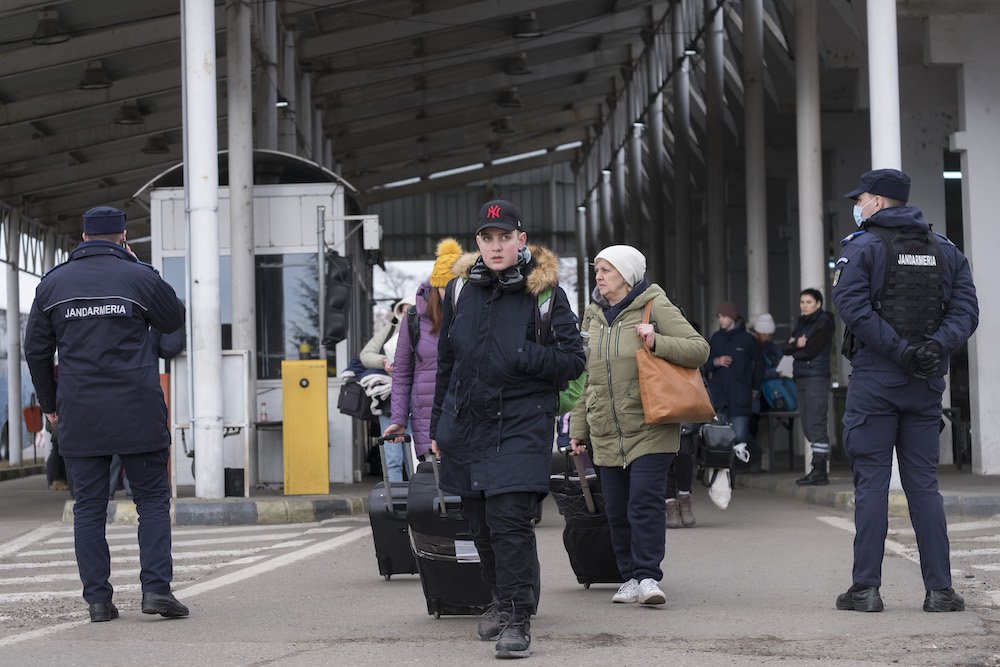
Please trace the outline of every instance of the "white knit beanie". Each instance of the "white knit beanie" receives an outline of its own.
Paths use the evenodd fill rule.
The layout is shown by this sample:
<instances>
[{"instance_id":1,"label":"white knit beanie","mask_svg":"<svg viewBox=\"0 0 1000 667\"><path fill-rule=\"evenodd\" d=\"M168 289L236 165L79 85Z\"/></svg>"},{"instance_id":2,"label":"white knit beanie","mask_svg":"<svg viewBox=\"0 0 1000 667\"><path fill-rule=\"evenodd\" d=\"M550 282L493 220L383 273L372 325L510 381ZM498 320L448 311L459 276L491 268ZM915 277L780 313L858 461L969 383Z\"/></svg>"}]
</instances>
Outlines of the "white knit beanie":
<instances>
[{"instance_id":1,"label":"white knit beanie","mask_svg":"<svg viewBox=\"0 0 1000 667\"><path fill-rule=\"evenodd\" d=\"M632 288L643 279L646 269L646 259L642 253L634 247L626 245L614 245L601 250L594 259L603 259L610 263L622 276L625 281Z\"/></svg>"},{"instance_id":2,"label":"white knit beanie","mask_svg":"<svg viewBox=\"0 0 1000 667\"><path fill-rule=\"evenodd\" d=\"M763 313L754 318L752 325L754 331L763 334L774 334L776 327L773 317L768 313Z\"/></svg>"}]
</instances>

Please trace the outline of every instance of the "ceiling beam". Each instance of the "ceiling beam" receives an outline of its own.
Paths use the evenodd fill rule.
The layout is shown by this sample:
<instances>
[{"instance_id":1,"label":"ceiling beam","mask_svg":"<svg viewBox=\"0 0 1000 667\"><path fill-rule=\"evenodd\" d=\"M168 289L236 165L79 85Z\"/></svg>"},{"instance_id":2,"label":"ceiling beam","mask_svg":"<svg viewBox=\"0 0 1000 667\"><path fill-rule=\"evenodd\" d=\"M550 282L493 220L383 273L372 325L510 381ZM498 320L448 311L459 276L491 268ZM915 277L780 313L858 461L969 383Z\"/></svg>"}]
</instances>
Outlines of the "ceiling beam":
<instances>
[{"instance_id":1,"label":"ceiling beam","mask_svg":"<svg viewBox=\"0 0 1000 667\"><path fill-rule=\"evenodd\" d=\"M460 98L494 93L511 85L511 78L503 72L492 75L423 91L417 91L387 99L377 99L343 108L327 109L324 117L330 119L330 124L338 124L398 111L402 109L417 109ZM597 51L580 57L563 59L540 65L535 65L535 73L521 78L526 83L543 81L571 74L586 72L599 76L603 74L605 69L617 69L624 58L623 49L615 49L608 51Z\"/></svg>"},{"instance_id":2,"label":"ceiling beam","mask_svg":"<svg viewBox=\"0 0 1000 667\"><path fill-rule=\"evenodd\" d=\"M79 35L57 48L41 48L29 42L27 46L6 51L0 59L0 80L10 76L97 59L161 43L167 43L180 40L180 14L113 26L108 29ZM219 5L215 9L217 32L223 32L225 24L225 6Z\"/></svg>"},{"instance_id":3,"label":"ceiling beam","mask_svg":"<svg viewBox=\"0 0 1000 667\"><path fill-rule=\"evenodd\" d=\"M550 152L543 156L500 164L489 164L477 170L431 180L424 180L416 184L386 189L381 188L365 190L363 197L366 203L376 203L460 186L494 177L526 171L540 167L575 160L577 150L565 150L557 152Z\"/></svg>"},{"instance_id":4,"label":"ceiling beam","mask_svg":"<svg viewBox=\"0 0 1000 667\"><path fill-rule=\"evenodd\" d=\"M579 108L602 101L606 95L612 93L610 80L600 80L565 88L552 89L543 94L525 95L525 107L521 109L504 109L491 104L487 110L481 104L453 113L446 113L419 120L413 120L412 114L408 114L399 123L366 131L350 131L334 139L335 153L368 148L378 144L450 130L473 124L487 124L493 119L505 116L522 117L566 109L566 107Z\"/></svg>"},{"instance_id":5,"label":"ceiling beam","mask_svg":"<svg viewBox=\"0 0 1000 667\"><path fill-rule=\"evenodd\" d=\"M403 64L393 67L379 67L365 68L363 62L357 70L330 74L320 73L313 88L317 95L330 94L352 89L435 72L448 68L465 66L471 63L492 60L512 55L524 51L531 51L576 40L593 38L595 33L607 35L641 28L649 24L647 9L640 8L627 11L603 15L580 23L568 29L554 32L526 42L510 40L495 44L465 50L453 55L436 55L421 62Z\"/></svg>"},{"instance_id":6,"label":"ceiling beam","mask_svg":"<svg viewBox=\"0 0 1000 667\"><path fill-rule=\"evenodd\" d=\"M33 194L63 188L70 184L82 185L108 177L119 179L128 178L128 175L140 171L147 171L158 168L164 169L178 162L176 157L160 155L145 155L137 151L130 155L122 155L76 165L72 165L61 169L7 179L10 196L29 196Z\"/></svg>"},{"instance_id":7,"label":"ceiling beam","mask_svg":"<svg viewBox=\"0 0 1000 667\"><path fill-rule=\"evenodd\" d=\"M419 176L424 176L481 162L488 163L499 156L489 156L487 147L483 144L472 147L468 150L446 156L438 157L431 156L425 163L415 164L404 155L394 164L384 166L378 173L355 175L345 173L345 177L359 189ZM508 143L509 152L514 155L540 149L549 149L561 144L578 140L582 141L586 140L586 128L567 128L564 132L544 137L537 137Z\"/></svg>"},{"instance_id":8,"label":"ceiling beam","mask_svg":"<svg viewBox=\"0 0 1000 667\"><path fill-rule=\"evenodd\" d=\"M366 171L387 164L396 163L404 155L411 159L432 158L437 155L445 154L477 147L482 148L491 142L506 137L493 133L488 124L482 124L464 132L443 132L427 135L425 143L416 143L414 139L404 140L370 148L358 153L353 160L342 155L341 162L346 172ZM597 120L597 111L592 107L547 114L541 116L512 119L518 130L517 134L509 136L510 142L528 140L560 131L572 126L588 125ZM543 144L543 148L552 145L552 141Z\"/></svg>"},{"instance_id":9,"label":"ceiling beam","mask_svg":"<svg viewBox=\"0 0 1000 667\"><path fill-rule=\"evenodd\" d=\"M302 39L299 52L300 59L311 60L367 47L444 31L477 25L559 5L568 4L568 0L482 0L477 2L465 2L460 6L434 12L429 12L406 18L390 19L374 24ZM511 37L498 32L497 39ZM314 5L310 11L317 10Z\"/></svg>"}]
</instances>

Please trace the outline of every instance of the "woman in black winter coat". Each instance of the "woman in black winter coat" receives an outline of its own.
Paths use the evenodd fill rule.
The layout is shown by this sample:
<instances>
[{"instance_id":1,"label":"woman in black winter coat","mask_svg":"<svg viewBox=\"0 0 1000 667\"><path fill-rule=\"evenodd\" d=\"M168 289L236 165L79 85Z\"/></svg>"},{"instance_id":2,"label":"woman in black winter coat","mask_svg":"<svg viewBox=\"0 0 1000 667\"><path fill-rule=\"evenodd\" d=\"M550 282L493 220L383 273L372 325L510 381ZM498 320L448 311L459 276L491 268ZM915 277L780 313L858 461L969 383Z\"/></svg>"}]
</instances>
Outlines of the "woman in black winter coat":
<instances>
[{"instance_id":1,"label":"woman in black winter coat","mask_svg":"<svg viewBox=\"0 0 1000 667\"><path fill-rule=\"evenodd\" d=\"M830 392L831 362L831 344L835 328L833 316L823 309L823 296L817 289L807 288L800 293L800 310L802 314L784 347L784 353L794 357L793 372L796 385L798 409L804 435L811 444L812 454L812 471L795 482L800 485L824 485L828 483L828 463L831 451L827 426L827 417Z\"/></svg>"}]
</instances>

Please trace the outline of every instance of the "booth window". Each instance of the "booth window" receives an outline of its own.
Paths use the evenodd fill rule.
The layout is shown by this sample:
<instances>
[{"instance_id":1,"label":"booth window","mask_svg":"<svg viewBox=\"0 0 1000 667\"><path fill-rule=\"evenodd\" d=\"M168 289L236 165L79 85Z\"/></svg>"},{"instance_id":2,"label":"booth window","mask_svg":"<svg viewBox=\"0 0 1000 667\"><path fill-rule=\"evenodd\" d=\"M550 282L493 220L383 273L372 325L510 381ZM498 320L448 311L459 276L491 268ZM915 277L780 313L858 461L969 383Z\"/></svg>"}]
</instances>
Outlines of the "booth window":
<instances>
[{"instance_id":1,"label":"booth window","mask_svg":"<svg viewBox=\"0 0 1000 667\"><path fill-rule=\"evenodd\" d=\"M306 343L314 350L318 349L318 317L317 310L318 284L315 252L296 254L264 254L255 256L257 363L257 379L281 379L281 360L300 358L302 344ZM232 349L231 265L229 256L224 255L220 257L220 291L223 349ZM163 259L163 275L182 301L187 302L183 257L168 257Z\"/></svg>"}]
</instances>

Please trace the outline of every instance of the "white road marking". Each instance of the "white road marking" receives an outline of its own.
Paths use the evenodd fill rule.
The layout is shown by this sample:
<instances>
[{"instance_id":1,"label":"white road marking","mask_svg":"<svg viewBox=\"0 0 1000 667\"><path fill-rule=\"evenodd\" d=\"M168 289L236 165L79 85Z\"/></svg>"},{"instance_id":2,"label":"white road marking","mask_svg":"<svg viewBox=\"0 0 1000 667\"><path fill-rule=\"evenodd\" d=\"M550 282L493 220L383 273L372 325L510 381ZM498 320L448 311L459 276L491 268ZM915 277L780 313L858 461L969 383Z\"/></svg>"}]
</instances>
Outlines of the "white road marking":
<instances>
[{"instance_id":1,"label":"white road marking","mask_svg":"<svg viewBox=\"0 0 1000 667\"><path fill-rule=\"evenodd\" d=\"M53 573L42 575L19 577L0 578L0 586L46 583L61 581L81 581L78 573ZM196 564L194 565L182 565L173 567L173 572L187 572L208 571L224 567L224 565L204 564ZM111 572L113 577L135 576L140 574L140 569L125 569Z\"/></svg>"},{"instance_id":2,"label":"white road marking","mask_svg":"<svg viewBox=\"0 0 1000 667\"><path fill-rule=\"evenodd\" d=\"M172 541L172 546L176 548L181 547L200 546L223 543L232 543L233 537L227 537ZM17 557L41 556L75 553L75 548L55 548L48 549L18 552ZM269 534L267 535L255 535L251 541L255 542L288 540L289 535L281 534ZM109 545L110 551L123 551L138 550L139 546L136 542L132 544L123 544Z\"/></svg>"},{"instance_id":3,"label":"white road marking","mask_svg":"<svg viewBox=\"0 0 1000 667\"><path fill-rule=\"evenodd\" d=\"M80 598L82 594L80 587L73 590L53 591L39 591L29 592L7 593L0 594L0 603L21 602L44 599L61 598ZM131 592L141 590L141 584L125 584L113 586L116 592ZM3 646L1 639L0 646Z\"/></svg>"},{"instance_id":4,"label":"white road marking","mask_svg":"<svg viewBox=\"0 0 1000 667\"><path fill-rule=\"evenodd\" d=\"M275 533L279 531L288 531L287 538L304 533L321 532L341 532L349 530L352 526L331 526L317 527L317 523L305 523L307 524L267 525L233 526L199 529L175 529L171 531L172 536L212 534L210 535L268 532ZM107 530L107 540L130 539L135 539L137 532L135 527L118 531ZM44 544L64 544L73 542L73 535L47 539ZM248 535L248 538L256 539L256 536Z\"/></svg>"},{"instance_id":5,"label":"white road marking","mask_svg":"<svg viewBox=\"0 0 1000 667\"><path fill-rule=\"evenodd\" d=\"M1000 520L981 520L976 521L949 523L948 528L949 533L991 529L1000 529ZM912 528L906 529L901 528L891 532L900 535L915 536L915 532Z\"/></svg>"},{"instance_id":6,"label":"white road marking","mask_svg":"<svg viewBox=\"0 0 1000 667\"><path fill-rule=\"evenodd\" d=\"M53 523L41 526L31 531L0 546L0 558L13 554L28 546L46 538L64 528L60 523L54 522Z\"/></svg>"},{"instance_id":7,"label":"white road marking","mask_svg":"<svg viewBox=\"0 0 1000 667\"><path fill-rule=\"evenodd\" d=\"M187 599L209 591L266 573L315 555L339 548L364 537L372 535L370 527L366 525L351 532L337 536L329 540L313 544L309 547L296 552L285 554L236 572L225 574L220 577L186 587L182 586L175 590ZM0 647L6 646L28 640L37 639L85 624L86 620L63 623L37 629L0 639ZM116 586L116 590L139 590L139 585ZM78 590L65 594L59 593L58 597L80 596Z\"/></svg>"},{"instance_id":8,"label":"white road marking","mask_svg":"<svg viewBox=\"0 0 1000 667\"><path fill-rule=\"evenodd\" d=\"M988 599L989 599L993 606L1000 606L1000 591L986 591L984 593Z\"/></svg>"},{"instance_id":9,"label":"white road marking","mask_svg":"<svg viewBox=\"0 0 1000 667\"><path fill-rule=\"evenodd\" d=\"M984 565L972 565L971 568L986 571L1000 571L1000 564L986 564Z\"/></svg>"},{"instance_id":10,"label":"white road marking","mask_svg":"<svg viewBox=\"0 0 1000 667\"><path fill-rule=\"evenodd\" d=\"M908 546L887 538L885 541L885 550L918 564L920 563L919 552L915 547ZM853 521L839 517L828 516L826 517L816 517L821 521L827 524L853 534L856 532ZM963 573L962 569L952 568L951 571L954 576L961 576ZM956 556L956 552L952 552L952 556Z\"/></svg>"},{"instance_id":11,"label":"white road marking","mask_svg":"<svg viewBox=\"0 0 1000 667\"><path fill-rule=\"evenodd\" d=\"M184 597L188 598L268 572L330 550L336 549L371 534L370 526L365 526L347 533L294 552L283 554L274 558L239 571L231 573L181 589L177 592L182 593Z\"/></svg>"},{"instance_id":12,"label":"white road marking","mask_svg":"<svg viewBox=\"0 0 1000 667\"><path fill-rule=\"evenodd\" d=\"M951 555L954 557L966 557L983 556L1000 555L1000 548L986 548L982 549L952 550Z\"/></svg>"}]
</instances>

